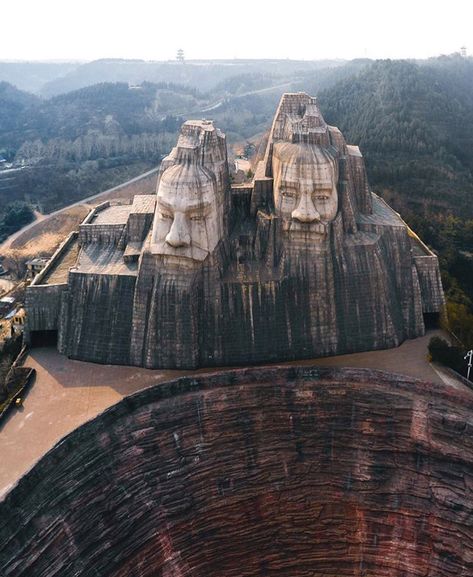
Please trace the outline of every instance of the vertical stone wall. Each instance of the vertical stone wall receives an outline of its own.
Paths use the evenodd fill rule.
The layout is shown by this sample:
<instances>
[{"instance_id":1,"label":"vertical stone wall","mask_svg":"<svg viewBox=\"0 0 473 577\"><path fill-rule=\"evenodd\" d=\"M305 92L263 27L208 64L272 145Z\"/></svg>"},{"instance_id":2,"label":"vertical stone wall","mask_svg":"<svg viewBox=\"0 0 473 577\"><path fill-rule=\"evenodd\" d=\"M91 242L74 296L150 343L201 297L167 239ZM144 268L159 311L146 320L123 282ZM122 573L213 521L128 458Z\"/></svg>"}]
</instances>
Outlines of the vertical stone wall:
<instances>
[{"instance_id":1,"label":"vertical stone wall","mask_svg":"<svg viewBox=\"0 0 473 577\"><path fill-rule=\"evenodd\" d=\"M68 291L63 297L60 348L62 353L72 357L103 363L120 364L130 364L130 341L133 300L136 276L121 275L85 274L74 271L69 276Z\"/></svg>"},{"instance_id":2,"label":"vertical stone wall","mask_svg":"<svg viewBox=\"0 0 473 577\"><path fill-rule=\"evenodd\" d=\"M414 260L420 284L422 298L423 313L437 313L442 310L445 304L445 300L437 257L434 255L426 255L424 256L416 256Z\"/></svg>"},{"instance_id":3,"label":"vertical stone wall","mask_svg":"<svg viewBox=\"0 0 473 577\"><path fill-rule=\"evenodd\" d=\"M64 282L57 284L46 284L53 271L58 267L65 253L70 249L72 244L77 242L78 233L73 231L60 246L51 258L49 262L46 266L35 278L31 284L26 290L25 301L25 308L27 312L25 326L25 341L30 342L31 331L42 331L59 330L59 325L61 302L61 295L67 288L67 270L64 274Z\"/></svg>"}]
</instances>

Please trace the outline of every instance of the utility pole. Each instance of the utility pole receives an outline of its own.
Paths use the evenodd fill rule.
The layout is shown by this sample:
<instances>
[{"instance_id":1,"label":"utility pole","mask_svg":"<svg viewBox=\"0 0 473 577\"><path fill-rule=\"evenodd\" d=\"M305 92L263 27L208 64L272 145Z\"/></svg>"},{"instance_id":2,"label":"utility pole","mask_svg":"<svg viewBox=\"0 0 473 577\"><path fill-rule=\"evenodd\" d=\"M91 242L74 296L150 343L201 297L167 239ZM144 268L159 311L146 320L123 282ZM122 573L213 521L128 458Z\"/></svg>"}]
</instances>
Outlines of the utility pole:
<instances>
[{"instance_id":1,"label":"utility pole","mask_svg":"<svg viewBox=\"0 0 473 577\"><path fill-rule=\"evenodd\" d=\"M471 379L470 378L470 374L472 366L473 353L473 349L469 351L468 351L464 358L464 360L468 360L467 376L467 380Z\"/></svg>"}]
</instances>

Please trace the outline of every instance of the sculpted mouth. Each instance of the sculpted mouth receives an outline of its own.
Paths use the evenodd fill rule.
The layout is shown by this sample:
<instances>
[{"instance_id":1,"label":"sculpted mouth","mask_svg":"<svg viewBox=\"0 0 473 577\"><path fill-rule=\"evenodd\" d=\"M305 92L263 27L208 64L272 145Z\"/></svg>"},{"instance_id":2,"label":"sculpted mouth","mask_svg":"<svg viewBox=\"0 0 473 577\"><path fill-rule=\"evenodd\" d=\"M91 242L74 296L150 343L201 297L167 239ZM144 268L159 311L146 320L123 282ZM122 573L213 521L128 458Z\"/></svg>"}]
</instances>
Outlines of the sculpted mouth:
<instances>
[{"instance_id":1,"label":"sculpted mouth","mask_svg":"<svg viewBox=\"0 0 473 577\"><path fill-rule=\"evenodd\" d=\"M283 226L283 230L291 234L300 235L327 235L327 225L321 222L304 223L292 220L284 222Z\"/></svg>"}]
</instances>

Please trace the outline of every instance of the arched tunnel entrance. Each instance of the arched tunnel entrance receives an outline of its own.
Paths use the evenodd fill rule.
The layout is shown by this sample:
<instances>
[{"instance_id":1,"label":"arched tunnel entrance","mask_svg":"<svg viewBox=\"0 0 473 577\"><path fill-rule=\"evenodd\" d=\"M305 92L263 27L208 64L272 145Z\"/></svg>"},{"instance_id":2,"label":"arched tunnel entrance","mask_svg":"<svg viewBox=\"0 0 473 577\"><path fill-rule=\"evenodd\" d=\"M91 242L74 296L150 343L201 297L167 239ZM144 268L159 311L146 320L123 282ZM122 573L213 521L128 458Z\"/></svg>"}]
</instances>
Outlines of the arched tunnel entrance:
<instances>
[{"instance_id":1,"label":"arched tunnel entrance","mask_svg":"<svg viewBox=\"0 0 473 577\"><path fill-rule=\"evenodd\" d=\"M58 339L58 330L43 330L41 331L31 331L29 334L30 341L30 345L32 348L43 347L56 346Z\"/></svg>"},{"instance_id":2,"label":"arched tunnel entrance","mask_svg":"<svg viewBox=\"0 0 473 577\"><path fill-rule=\"evenodd\" d=\"M440 313L438 312L434 312L432 313L424 313L423 315L424 323L426 330L428 330L440 328Z\"/></svg>"}]
</instances>

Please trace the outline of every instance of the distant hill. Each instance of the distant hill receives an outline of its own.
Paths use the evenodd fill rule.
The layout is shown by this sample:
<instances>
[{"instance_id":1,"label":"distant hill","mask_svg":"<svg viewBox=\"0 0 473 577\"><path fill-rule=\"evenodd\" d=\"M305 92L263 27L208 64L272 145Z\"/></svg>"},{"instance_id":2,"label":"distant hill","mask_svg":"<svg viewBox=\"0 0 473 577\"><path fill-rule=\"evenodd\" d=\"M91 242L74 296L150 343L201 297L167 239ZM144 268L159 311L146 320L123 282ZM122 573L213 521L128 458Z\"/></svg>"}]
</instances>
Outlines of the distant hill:
<instances>
[{"instance_id":1,"label":"distant hill","mask_svg":"<svg viewBox=\"0 0 473 577\"><path fill-rule=\"evenodd\" d=\"M338 126L350 142L359 144L366 158L372 186L382 192L395 206L424 212L449 210L457 214L473 216L472 196L473 192L473 60L454 56L427 61L421 64L403 61L380 61L362 69L359 73L336 84L320 94L319 101L327 122Z\"/></svg>"},{"instance_id":2,"label":"distant hill","mask_svg":"<svg viewBox=\"0 0 473 577\"><path fill-rule=\"evenodd\" d=\"M322 68L343 66L344 61L336 61L246 60L186 61L188 62L168 61L164 62L154 61L111 59L103 59L87 63L73 69L60 77L56 77L42 86L40 93L44 96L48 97L102 82L125 82L133 84L166 82L190 86L202 91L214 90L218 85L233 77L250 74L257 75L270 75L280 78L291 78L296 77L305 72L312 72Z\"/></svg>"},{"instance_id":3,"label":"distant hill","mask_svg":"<svg viewBox=\"0 0 473 577\"><path fill-rule=\"evenodd\" d=\"M6 82L0 82L0 155L10 161L14 157L17 147L25 140L25 135L23 130L19 134L20 123L26 111L39 104L40 100L35 96L31 94L20 90L14 86Z\"/></svg>"},{"instance_id":4,"label":"distant hill","mask_svg":"<svg viewBox=\"0 0 473 577\"><path fill-rule=\"evenodd\" d=\"M4 82L0 86L0 121L5 114L5 122L0 122L0 154L14 165L10 170L0 170L0 217L8 202L26 200L42 210L50 211L109 187L138 174L159 163L161 157L169 151L173 144L182 119L167 112L175 107L194 108L199 101L193 89L166 84L154 85L148 83L132 88L123 83L105 83L75 91L46 100L24 93Z\"/></svg>"},{"instance_id":5,"label":"distant hill","mask_svg":"<svg viewBox=\"0 0 473 577\"><path fill-rule=\"evenodd\" d=\"M304 80L315 82L317 77L324 86L353 72L353 64L340 62L267 61L207 61L187 63L116 60L102 60L74 67L66 74L51 81L57 88L48 83L43 92L61 92L72 87L76 89L47 98L42 98L20 91L10 84L0 83L0 141L0 153L6 160L15 162L13 172L0 172L0 217L7 203L13 200L27 200L42 210L52 210L105 188L156 164L173 146L181 122L187 118L211 118L226 132L230 143L244 140L267 130L280 96L284 92L302 89ZM141 80L157 77L157 83Z\"/></svg>"},{"instance_id":6,"label":"distant hill","mask_svg":"<svg viewBox=\"0 0 473 577\"><path fill-rule=\"evenodd\" d=\"M81 66L82 62L4 62L0 61L0 81L4 81L14 85L21 90L39 94L44 85L71 72L75 69Z\"/></svg>"}]
</instances>

